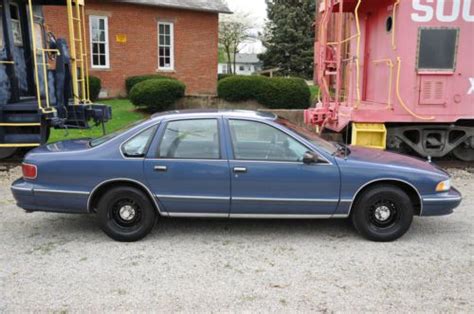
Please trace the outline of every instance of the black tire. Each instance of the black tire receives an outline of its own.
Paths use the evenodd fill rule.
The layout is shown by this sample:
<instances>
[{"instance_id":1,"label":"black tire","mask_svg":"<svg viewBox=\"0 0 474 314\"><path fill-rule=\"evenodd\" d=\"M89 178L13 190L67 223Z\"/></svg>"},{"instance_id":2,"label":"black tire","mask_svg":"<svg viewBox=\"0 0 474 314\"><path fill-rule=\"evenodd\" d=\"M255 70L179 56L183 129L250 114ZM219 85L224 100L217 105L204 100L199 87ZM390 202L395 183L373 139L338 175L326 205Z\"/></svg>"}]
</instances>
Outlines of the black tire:
<instances>
[{"instance_id":1,"label":"black tire","mask_svg":"<svg viewBox=\"0 0 474 314\"><path fill-rule=\"evenodd\" d=\"M352 222L355 228L361 235L370 240L380 242L388 242L396 240L403 236L409 229L412 223L414 214L414 207L408 195L401 189L395 186L383 184L372 187L365 191L356 201L351 216Z\"/></svg>"},{"instance_id":2,"label":"black tire","mask_svg":"<svg viewBox=\"0 0 474 314\"><path fill-rule=\"evenodd\" d=\"M98 204L98 210L97 214L99 223L101 228L108 236L117 241L124 242L132 242L140 240L147 236L152 230L155 225L157 218L157 212L147 196L141 191L132 187L117 187L106 192L101 198Z\"/></svg>"}]
</instances>

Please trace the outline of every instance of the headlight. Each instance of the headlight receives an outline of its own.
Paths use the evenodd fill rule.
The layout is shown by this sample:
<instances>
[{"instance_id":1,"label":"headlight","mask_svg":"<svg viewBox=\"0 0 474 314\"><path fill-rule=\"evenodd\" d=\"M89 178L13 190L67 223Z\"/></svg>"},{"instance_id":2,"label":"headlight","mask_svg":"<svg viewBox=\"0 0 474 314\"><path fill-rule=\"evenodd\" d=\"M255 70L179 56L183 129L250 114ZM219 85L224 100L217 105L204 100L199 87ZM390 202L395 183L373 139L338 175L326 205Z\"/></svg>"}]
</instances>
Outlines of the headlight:
<instances>
[{"instance_id":1,"label":"headlight","mask_svg":"<svg viewBox=\"0 0 474 314\"><path fill-rule=\"evenodd\" d=\"M451 179L449 179L445 181L439 183L436 188L436 192L445 192L450 190L451 188Z\"/></svg>"}]
</instances>

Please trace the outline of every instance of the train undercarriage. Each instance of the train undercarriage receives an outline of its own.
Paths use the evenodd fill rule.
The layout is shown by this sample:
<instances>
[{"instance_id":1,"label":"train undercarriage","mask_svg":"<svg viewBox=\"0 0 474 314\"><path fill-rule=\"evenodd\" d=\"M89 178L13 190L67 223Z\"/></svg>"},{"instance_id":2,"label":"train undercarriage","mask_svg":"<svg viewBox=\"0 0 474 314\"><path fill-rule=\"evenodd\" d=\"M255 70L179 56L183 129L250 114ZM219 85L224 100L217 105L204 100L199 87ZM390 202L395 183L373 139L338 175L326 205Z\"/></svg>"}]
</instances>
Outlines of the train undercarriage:
<instances>
[{"instance_id":1,"label":"train undercarriage","mask_svg":"<svg viewBox=\"0 0 474 314\"><path fill-rule=\"evenodd\" d=\"M474 162L474 129L472 120L455 124L407 124L403 125L391 124L387 124L387 149L404 153L415 154L423 157L434 158L442 158L451 154L458 159L463 161L470 162Z\"/></svg>"}]
</instances>

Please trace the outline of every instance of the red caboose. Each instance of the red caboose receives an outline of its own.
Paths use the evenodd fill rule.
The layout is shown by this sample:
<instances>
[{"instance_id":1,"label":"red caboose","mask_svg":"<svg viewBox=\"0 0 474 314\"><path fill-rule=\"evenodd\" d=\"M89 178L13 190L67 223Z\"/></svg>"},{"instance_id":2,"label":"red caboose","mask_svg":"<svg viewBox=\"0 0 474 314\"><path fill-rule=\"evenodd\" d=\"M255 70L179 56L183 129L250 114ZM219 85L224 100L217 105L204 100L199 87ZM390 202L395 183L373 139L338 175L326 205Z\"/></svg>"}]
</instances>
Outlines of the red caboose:
<instances>
[{"instance_id":1,"label":"red caboose","mask_svg":"<svg viewBox=\"0 0 474 314\"><path fill-rule=\"evenodd\" d=\"M320 0L317 16L317 37L315 47L315 81L320 87L321 93L316 107L308 109L305 114L305 121L339 133L348 127L352 134L352 144L376 147L405 152L414 152L422 156L442 157L452 153L461 160L474 161L474 0Z\"/></svg>"}]
</instances>

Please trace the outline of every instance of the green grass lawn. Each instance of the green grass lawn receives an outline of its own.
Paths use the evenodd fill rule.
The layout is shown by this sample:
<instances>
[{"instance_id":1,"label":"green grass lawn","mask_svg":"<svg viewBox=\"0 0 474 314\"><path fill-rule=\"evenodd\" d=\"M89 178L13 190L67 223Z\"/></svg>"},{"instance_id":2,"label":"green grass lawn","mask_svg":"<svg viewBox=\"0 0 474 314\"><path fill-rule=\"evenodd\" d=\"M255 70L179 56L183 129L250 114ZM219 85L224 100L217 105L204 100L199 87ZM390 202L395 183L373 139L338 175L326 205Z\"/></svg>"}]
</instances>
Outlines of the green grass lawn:
<instances>
[{"instance_id":1,"label":"green grass lawn","mask_svg":"<svg viewBox=\"0 0 474 314\"><path fill-rule=\"evenodd\" d=\"M141 119L146 118L145 114L135 111L135 108L128 99L118 99L114 100L101 101L98 103L106 104L112 106L113 119L106 124L106 132L109 133L113 132L129 124ZM55 141L83 138L91 138L103 136L102 125L94 126L92 128L83 130L76 130L52 129L49 142L57 142Z\"/></svg>"},{"instance_id":2,"label":"green grass lawn","mask_svg":"<svg viewBox=\"0 0 474 314\"><path fill-rule=\"evenodd\" d=\"M319 87L317 86L309 86L311 93L311 101L313 104L316 100L318 96L319 91Z\"/></svg>"}]
</instances>

